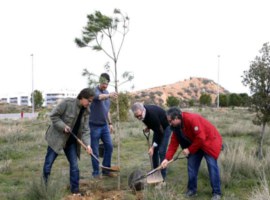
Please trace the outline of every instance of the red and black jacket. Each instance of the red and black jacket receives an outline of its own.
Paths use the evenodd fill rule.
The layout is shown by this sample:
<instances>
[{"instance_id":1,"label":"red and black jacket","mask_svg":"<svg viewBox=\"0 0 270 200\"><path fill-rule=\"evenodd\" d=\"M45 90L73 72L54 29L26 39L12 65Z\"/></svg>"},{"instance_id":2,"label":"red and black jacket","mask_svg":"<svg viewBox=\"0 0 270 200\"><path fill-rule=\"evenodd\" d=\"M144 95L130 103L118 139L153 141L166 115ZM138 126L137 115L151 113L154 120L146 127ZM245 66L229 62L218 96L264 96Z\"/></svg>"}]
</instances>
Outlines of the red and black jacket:
<instances>
[{"instance_id":1,"label":"red and black jacket","mask_svg":"<svg viewBox=\"0 0 270 200\"><path fill-rule=\"evenodd\" d=\"M182 112L182 131L185 136L186 137L191 141L191 145L188 148L190 152L190 154L194 154L195 153L200 149L202 150L209 155L216 159L217 159L219 155L222 148L222 138L215 126L213 125L207 120L201 116L197 114L185 112ZM167 160L171 160L179 145L180 144L179 139L175 131L174 131L171 137L171 140L166 154L166 158Z\"/></svg>"}]
</instances>

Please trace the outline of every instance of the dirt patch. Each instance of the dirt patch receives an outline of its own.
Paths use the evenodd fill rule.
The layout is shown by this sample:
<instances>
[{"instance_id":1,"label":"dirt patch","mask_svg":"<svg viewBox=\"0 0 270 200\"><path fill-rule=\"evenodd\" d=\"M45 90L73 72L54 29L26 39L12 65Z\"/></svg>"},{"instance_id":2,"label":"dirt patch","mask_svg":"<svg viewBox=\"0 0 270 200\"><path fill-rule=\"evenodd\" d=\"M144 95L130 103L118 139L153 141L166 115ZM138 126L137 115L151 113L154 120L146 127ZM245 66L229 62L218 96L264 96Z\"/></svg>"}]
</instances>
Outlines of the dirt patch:
<instances>
[{"instance_id":1,"label":"dirt patch","mask_svg":"<svg viewBox=\"0 0 270 200\"><path fill-rule=\"evenodd\" d=\"M107 180L101 180L95 181L97 180L84 180L80 181L80 189L82 196L74 196L71 194L63 198L62 200L126 200L128 195L130 197L127 199L142 200L143 200L143 196L142 192L138 192L134 193L133 191L129 190L118 190L115 188L108 188L105 183L103 182Z\"/></svg>"}]
</instances>

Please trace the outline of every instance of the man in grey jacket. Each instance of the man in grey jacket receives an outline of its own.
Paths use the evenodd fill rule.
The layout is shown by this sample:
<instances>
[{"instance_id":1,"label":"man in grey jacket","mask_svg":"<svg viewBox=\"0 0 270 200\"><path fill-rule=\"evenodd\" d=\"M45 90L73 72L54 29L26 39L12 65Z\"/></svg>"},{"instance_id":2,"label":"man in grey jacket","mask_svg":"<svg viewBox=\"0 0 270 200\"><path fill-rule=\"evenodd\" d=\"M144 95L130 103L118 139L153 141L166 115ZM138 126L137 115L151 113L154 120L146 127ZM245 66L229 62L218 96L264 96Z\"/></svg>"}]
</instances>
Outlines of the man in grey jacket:
<instances>
[{"instance_id":1,"label":"man in grey jacket","mask_svg":"<svg viewBox=\"0 0 270 200\"><path fill-rule=\"evenodd\" d=\"M80 144L78 144L76 140L69 132L73 132L80 140L81 138L83 142L87 147L86 151L89 154L93 153L90 145L89 124L88 126L89 118L89 112L90 114L89 105L93 99L95 94L93 90L89 88L84 88L78 95L76 99L72 98L67 98L60 102L53 110L50 115L50 118L52 122L48 129L46 133L46 139L48 143L47 153L45 159L43 170L43 178L47 184L51 169L54 162L61 150L63 150L69 162L70 168L70 186L71 192L75 195L80 195L79 190L79 170L77 160L80 156Z\"/></svg>"}]
</instances>

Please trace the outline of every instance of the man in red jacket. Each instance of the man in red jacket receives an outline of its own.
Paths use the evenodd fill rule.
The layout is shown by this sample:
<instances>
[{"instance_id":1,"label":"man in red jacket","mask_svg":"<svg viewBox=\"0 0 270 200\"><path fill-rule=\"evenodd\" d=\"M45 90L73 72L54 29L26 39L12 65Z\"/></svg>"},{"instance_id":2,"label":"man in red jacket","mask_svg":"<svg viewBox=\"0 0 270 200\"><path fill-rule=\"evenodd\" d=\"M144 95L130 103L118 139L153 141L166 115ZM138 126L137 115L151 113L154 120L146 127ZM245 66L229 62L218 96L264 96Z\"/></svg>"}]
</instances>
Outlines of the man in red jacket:
<instances>
[{"instance_id":1,"label":"man in red jacket","mask_svg":"<svg viewBox=\"0 0 270 200\"><path fill-rule=\"evenodd\" d=\"M217 200L221 199L220 175L217 160L219 155L222 148L222 137L214 126L208 121L200 115L186 112L181 112L179 108L174 107L167 110L167 119L170 124L173 131L167 153L165 158L161 164L163 168L166 168L168 164L168 161L172 159L179 145L183 148L182 152L188 159L188 184L187 188L186 197L191 197L196 195L197 191L197 178L200 165L201 161L203 157L205 158L207 163L209 174L212 190L212 200Z\"/></svg>"}]
</instances>

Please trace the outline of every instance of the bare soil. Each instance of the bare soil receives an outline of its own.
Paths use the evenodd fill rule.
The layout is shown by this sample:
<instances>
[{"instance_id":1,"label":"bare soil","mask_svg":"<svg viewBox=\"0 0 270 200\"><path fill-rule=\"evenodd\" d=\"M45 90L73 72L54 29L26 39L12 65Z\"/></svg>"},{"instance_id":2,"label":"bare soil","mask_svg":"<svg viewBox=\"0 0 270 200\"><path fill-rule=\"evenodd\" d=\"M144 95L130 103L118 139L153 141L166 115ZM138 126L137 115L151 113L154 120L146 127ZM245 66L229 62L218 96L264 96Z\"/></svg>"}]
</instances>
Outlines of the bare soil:
<instances>
[{"instance_id":1,"label":"bare soil","mask_svg":"<svg viewBox=\"0 0 270 200\"><path fill-rule=\"evenodd\" d=\"M105 186L103 182L107 180L95 180L91 179L89 180L81 180L80 183L80 191L82 195L83 196L74 196L71 194L67 196L66 196L61 200L126 200L126 195L127 193L130 198L130 199L139 200L143 200L143 197L142 192L136 192L136 193L130 190L118 190L115 188L109 188Z\"/></svg>"}]
</instances>

